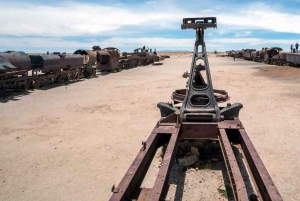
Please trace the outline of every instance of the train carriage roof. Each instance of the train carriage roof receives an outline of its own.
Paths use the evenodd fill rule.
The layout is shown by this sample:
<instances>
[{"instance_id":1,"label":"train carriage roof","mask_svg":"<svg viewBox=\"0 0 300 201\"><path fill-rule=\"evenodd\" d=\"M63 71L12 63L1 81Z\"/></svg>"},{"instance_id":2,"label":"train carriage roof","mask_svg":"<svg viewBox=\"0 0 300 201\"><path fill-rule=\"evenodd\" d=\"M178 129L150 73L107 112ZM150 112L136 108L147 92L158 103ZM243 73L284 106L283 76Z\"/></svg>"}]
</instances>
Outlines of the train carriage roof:
<instances>
[{"instance_id":1,"label":"train carriage roof","mask_svg":"<svg viewBox=\"0 0 300 201\"><path fill-rule=\"evenodd\" d=\"M271 47L270 50L274 50L283 51L283 49L279 47Z\"/></svg>"}]
</instances>

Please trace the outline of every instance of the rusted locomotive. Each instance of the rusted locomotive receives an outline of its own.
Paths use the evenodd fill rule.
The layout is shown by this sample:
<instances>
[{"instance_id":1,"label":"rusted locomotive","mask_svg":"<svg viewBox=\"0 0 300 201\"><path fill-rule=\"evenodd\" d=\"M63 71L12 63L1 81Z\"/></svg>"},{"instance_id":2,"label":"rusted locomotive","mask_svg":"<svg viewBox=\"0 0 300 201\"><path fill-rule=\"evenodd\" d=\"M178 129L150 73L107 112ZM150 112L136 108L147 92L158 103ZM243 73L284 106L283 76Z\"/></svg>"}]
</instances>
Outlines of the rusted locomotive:
<instances>
[{"instance_id":1,"label":"rusted locomotive","mask_svg":"<svg viewBox=\"0 0 300 201\"><path fill-rule=\"evenodd\" d=\"M251 53L257 50L253 49L246 49L244 50L243 51L243 55L245 60L252 60L252 56L251 58L252 54Z\"/></svg>"},{"instance_id":2,"label":"rusted locomotive","mask_svg":"<svg viewBox=\"0 0 300 201\"><path fill-rule=\"evenodd\" d=\"M0 55L0 97L2 97L6 95L6 91L9 90L17 90L15 91L27 89L28 84L28 71L31 67L31 62L29 57L26 53L19 51L18 52L12 51L9 51L5 52L1 52Z\"/></svg>"},{"instance_id":3,"label":"rusted locomotive","mask_svg":"<svg viewBox=\"0 0 300 201\"><path fill-rule=\"evenodd\" d=\"M73 54L69 54L57 52L44 54L29 55L21 51L12 51L0 52L0 97L5 97L8 91L16 91L25 90L28 88L37 88L50 85L55 83L59 83L63 81L76 80L84 77L88 78L96 76L96 70L105 71L119 71L122 69L130 68L142 65L146 65L154 62L158 58L156 52L152 52L152 50L144 47L135 49L133 53L123 53L121 58L119 49L113 47L109 47L102 49L98 46L93 46L91 50L82 49L76 50Z\"/></svg>"},{"instance_id":4,"label":"rusted locomotive","mask_svg":"<svg viewBox=\"0 0 300 201\"><path fill-rule=\"evenodd\" d=\"M272 62L272 57L279 54L280 52L281 50L282 52L282 48L277 47L273 47L271 48L265 48L262 52L261 50L261 54L263 57L263 61L266 63L271 64Z\"/></svg>"},{"instance_id":5,"label":"rusted locomotive","mask_svg":"<svg viewBox=\"0 0 300 201\"><path fill-rule=\"evenodd\" d=\"M246 49L244 49L240 51L236 51L232 50L233 51L227 51L227 56L246 59L246 60L250 60L258 62L263 62L268 64L284 66L284 65L296 67L300 67L300 53L282 53L283 49L279 47L270 47L272 48L264 47L266 48L262 48L262 50L258 51ZM249 57L249 53L250 51L250 55Z\"/></svg>"},{"instance_id":6,"label":"rusted locomotive","mask_svg":"<svg viewBox=\"0 0 300 201\"><path fill-rule=\"evenodd\" d=\"M287 65L300 68L300 53L282 53L280 58L282 58L281 60L281 64Z\"/></svg>"},{"instance_id":7,"label":"rusted locomotive","mask_svg":"<svg viewBox=\"0 0 300 201\"><path fill-rule=\"evenodd\" d=\"M252 51L251 54L250 60L254 61L258 61L257 62L260 60L260 51Z\"/></svg>"},{"instance_id":8,"label":"rusted locomotive","mask_svg":"<svg viewBox=\"0 0 300 201\"><path fill-rule=\"evenodd\" d=\"M153 63L155 59L155 55L152 51L152 49L149 50L149 48L145 48L145 46L142 48L138 48L134 50L134 53L138 54L140 58L141 64L142 65L147 65Z\"/></svg>"},{"instance_id":9,"label":"rusted locomotive","mask_svg":"<svg viewBox=\"0 0 300 201\"><path fill-rule=\"evenodd\" d=\"M152 53L152 49L146 48L144 45L142 48L138 48L134 50L135 51L130 53L126 52L123 52L122 55L122 66L124 66L124 68L128 68L137 66L142 65L147 65L153 63L156 59L156 51Z\"/></svg>"},{"instance_id":10,"label":"rusted locomotive","mask_svg":"<svg viewBox=\"0 0 300 201\"><path fill-rule=\"evenodd\" d=\"M122 69L126 69L133 68L137 66L140 66L141 64L139 55L137 53L133 53L123 52L122 57L121 56L119 61L120 63L120 67L121 65Z\"/></svg>"},{"instance_id":11,"label":"rusted locomotive","mask_svg":"<svg viewBox=\"0 0 300 201\"><path fill-rule=\"evenodd\" d=\"M82 65L82 59L81 55L66 55L66 53L61 54L59 53L39 55L28 55L24 52L20 51L9 51L5 52L0 52L0 74L1 96L4 96L7 90L12 90L16 91L23 90L27 89L28 87L37 88L42 86L46 86L53 83L58 83L64 80L67 81L73 79L77 79L81 77L81 73L87 71Z\"/></svg>"},{"instance_id":12,"label":"rusted locomotive","mask_svg":"<svg viewBox=\"0 0 300 201\"><path fill-rule=\"evenodd\" d=\"M92 67L93 71L91 71L95 74L96 73L95 69L98 69L102 71L111 71L118 70L119 68L119 64L120 52L117 48L111 47L101 49L100 46L94 46L93 45L92 50L88 50L80 49L75 51L74 54L79 54L83 56L84 60L84 65L87 66Z\"/></svg>"},{"instance_id":13,"label":"rusted locomotive","mask_svg":"<svg viewBox=\"0 0 300 201\"><path fill-rule=\"evenodd\" d=\"M123 52L121 56L120 50L114 47L109 47L102 49L98 46L93 46L92 50L85 50L81 49L74 52L76 54L80 54L84 57L84 61L85 65L89 66L93 66L97 69L101 71L119 71L122 69L127 69L135 67L142 65L147 65L154 62L156 57L155 53L151 49L143 47L144 48L138 48L133 51L135 52Z\"/></svg>"},{"instance_id":14,"label":"rusted locomotive","mask_svg":"<svg viewBox=\"0 0 300 201\"><path fill-rule=\"evenodd\" d=\"M78 54L68 55L66 53L62 53L57 52L50 54L33 55L29 55L24 52L20 51L9 51L5 52L0 52L0 89L1 87L0 97L6 96L6 91L15 91L24 90L28 88L36 88L44 86L65 81L80 79L82 75L86 76L92 74L90 69L83 65L83 61L82 56Z\"/></svg>"},{"instance_id":15,"label":"rusted locomotive","mask_svg":"<svg viewBox=\"0 0 300 201\"><path fill-rule=\"evenodd\" d=\"M32 74L29 80L29 85L35 88L37 88L50 85L50 84L59 83L63 81L67 81L81 78L82 73L86 74L82 62L82 56L78 54L70 55L66 55L66 53L55 53L48 55L29 55L31 62L31 68Z\"/></svg>"}]
</instances>

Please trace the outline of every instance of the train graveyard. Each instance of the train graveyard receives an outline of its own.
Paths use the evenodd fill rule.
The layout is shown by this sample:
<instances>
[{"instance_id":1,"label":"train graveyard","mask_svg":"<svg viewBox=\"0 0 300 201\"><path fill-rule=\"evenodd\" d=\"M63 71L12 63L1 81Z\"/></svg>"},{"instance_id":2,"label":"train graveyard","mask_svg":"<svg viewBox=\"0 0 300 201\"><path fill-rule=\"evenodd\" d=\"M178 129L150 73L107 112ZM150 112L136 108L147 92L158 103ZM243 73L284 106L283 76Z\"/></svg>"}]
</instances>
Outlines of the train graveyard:
<instances>
[{"instance_id":1,"label":"train graveyard","mask_svg":"<svg viewBox=\"0 0 300 201\"><path fill-rule=\"evenodd\" d=\"M156 106L159 101L168 102L172 92L186 85L186 79L182 77L182 73L190 69L190 53L172 56L165 60L163 66L146 66L125 70L120 73L98 73L96 78L59 85L50 89L29 91L30 95L19 94L0 100L1 123L0 130L1 151L0 168L0 200L107 200L111 197L111 185L119 183L141 147L141 142L145 140L160 117L159 111ZM298 99L300 92L299 69L282 66L277 66L231 58L210 55L209 58L214 88L226 90L230 96L230 103L243 102L243 109L240 113L240 118L270 175L284 200L296 201L300 196L298 186L300 185L298 168L300 164L297 159L300 153L296 140L300 127L298 121L300 114ZM170 181L171 187L167 199L174 200L227 200L222 191L227 184L223 180L222 161L217 161L203 169L193 168L186 170L184 174L178 174L176 168L172 170ZM155 175L160 167L160 160L158 155L156 162L150 166L153 170L145 183L145 187L154 183L151 174ZM200 194L194 187L204 189ZM182 189L178 193L175 189Z\"/></svg>"}]
</instances>

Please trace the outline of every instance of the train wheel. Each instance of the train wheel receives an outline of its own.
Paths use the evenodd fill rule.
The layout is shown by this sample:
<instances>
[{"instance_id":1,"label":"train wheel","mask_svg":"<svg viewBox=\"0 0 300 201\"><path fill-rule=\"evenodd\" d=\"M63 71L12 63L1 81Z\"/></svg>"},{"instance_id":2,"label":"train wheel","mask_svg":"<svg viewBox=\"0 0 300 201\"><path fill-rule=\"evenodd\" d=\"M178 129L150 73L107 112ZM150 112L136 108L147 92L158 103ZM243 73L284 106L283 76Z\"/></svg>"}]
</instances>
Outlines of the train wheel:
<instances>
[{"instance_id":1,"label":"train wheel","mask_svg":"<svg viewBox=\"0 0 300 201\"><path fill-rule=\"evenodd\" d=\"M24 91L29 87L25 87L27 86L23 84L23 86L22 84L20 88L23 92Z\"/></svg>"},{"instance_id":2,"label":"train wheel","mask_svg":"<svg viewBox=\"0 0 300 201\"><path fill-rule=\"evenodd\" d=\"M75 73L72 72L70 76L70 80L74 80L75 78Z\"/></svg>"},{"instance_id":3,"label":"train wheel","mask_svg":"<svg viewBox=\"0 0 300 201\"><path fill-rule=\"evenodd\" d=\"M56 83L60 83L61 81L61 76L57 76L59 77L56 77L55 82Z\"/></svg>"},{"instance_id":4,"label":"train wheel","mask_svg":"<svg viewBox=\"0 0 300 201\"><path fill-rule=\"evenodd\" d=\"M69 75L70 74L66 75L65 80L64 78L65 82L71 81L70 80L71 76Z\"/></svg>"},{"instance_id":5,"label":"train wheel","mask_svg":"<svg viewBox=\"0 0 300 201\"><path fill-rule=\"evenodd\" d=\"M77 80L79 79L79 73L77 71L74 75L74 79Z\"/></svg>"},{"instance_id":6,"label":"train wheel","mask_svg":"<svg viewBox=\"0 0 300 201\"><path fill-rule=\"evenodd\" d=\"M17 83L14 88L15 91L18 92L20 91L20 87Z\"/></svg>"},{"instance_id":7,"label":"train wheel","mask_svg":"<svg viewBox=\"0 0 300 201\"><path fill-rule=\"evenodd\" d=\"M55 83L55 79L53 78L50 79L50 84L54 84Z\"/></svg>"},{"instance_id":8,"label":"train wheel","mask_svg":"<svg viewBox=\"0 0 300 201\"><path fill-rule=\"evenodd\" d=\"M95 79L96 75L96 69L93 68L92 73L92 75Z\"/></svg>"},{"instance_id":9,"label":"train wheel","mask_svg":"<svg viewBox=\"0 0 300 201\"><path fill-rule=\"evenodd\" d=\"M35 81L33 85L35 89L39 88L41 84L40 83L39 81Z\"/></svg>"},{"instance_id":10,"label":"train wheel","mask_svg":"<svg viewBox=\"0 0 300 201\"><path fill-rule=\"evenodd\" d=\"M91 72L86 70L84 73L84 77L86 78L90 78L91 76Z\"/></svg>"}]
</instances>

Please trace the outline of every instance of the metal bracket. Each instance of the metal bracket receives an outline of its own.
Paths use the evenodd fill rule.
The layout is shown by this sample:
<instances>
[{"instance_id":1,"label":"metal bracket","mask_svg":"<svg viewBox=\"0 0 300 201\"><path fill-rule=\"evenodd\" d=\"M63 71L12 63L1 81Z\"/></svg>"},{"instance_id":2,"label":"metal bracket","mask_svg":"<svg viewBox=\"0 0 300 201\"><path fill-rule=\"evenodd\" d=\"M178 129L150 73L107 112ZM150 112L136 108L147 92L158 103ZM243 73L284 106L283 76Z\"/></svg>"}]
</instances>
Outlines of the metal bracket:
<instances>
[{"instance_id":1,"label":"metal bracket","mask_svg":"<svg viewBox=\"0 0 300 201\"><path fill-rule=\"evenodd\" d=\"M143 147L142 146L141 151L147 150L146 149L146 142L144 140L142 143Z\"/></svg>"},{"instance_id":2,"label":"metal bracket","mask_svg":"<svg viewBox=\"0 0 300 201\"><path fill-rule=\"evenodd\" d=\"M118 193L120 189L115 187L115 185L113 185L111 191L112 192L114 193Z\"/></svg>"}]
</instances>

